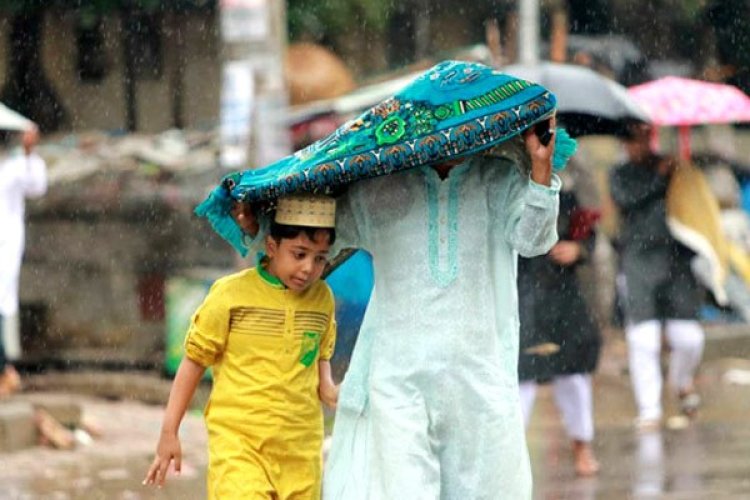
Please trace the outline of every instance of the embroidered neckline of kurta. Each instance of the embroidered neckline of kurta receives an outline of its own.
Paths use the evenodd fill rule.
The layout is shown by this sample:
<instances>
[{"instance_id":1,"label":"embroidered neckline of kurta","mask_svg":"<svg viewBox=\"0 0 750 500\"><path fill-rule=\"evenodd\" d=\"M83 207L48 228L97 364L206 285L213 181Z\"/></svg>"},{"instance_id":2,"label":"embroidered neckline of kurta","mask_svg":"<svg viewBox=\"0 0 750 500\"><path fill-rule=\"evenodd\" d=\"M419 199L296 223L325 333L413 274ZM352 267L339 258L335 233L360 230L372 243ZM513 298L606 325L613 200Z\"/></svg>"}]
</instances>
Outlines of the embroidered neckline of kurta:
<instances>
[{"instance_id":1,"label":"embroidered neckline of kurta","mask_svg":"<svg viewBox=\"0 0 750 500\"><path fill-rule=\"evenodd\" d=\"M265 267L268 263L268 257L264 255L259 259L259 263L257 269L259 276L268 284L274 288L279 289L286 289L286 287L280 279L270 274Z\"/></svg>"},{"instance_id":2,"label":"embroidered neckline of kurta","mask_svg":"<svg viewBox=\"0 0 750 500\"><path fill-rule=\"evenodd\" d=\"M445 179L441 179L438 173L431 167L424 167L422 171L425 178L428 215L428 238L429 266L432 277L440 287L446 287L454 281L458 274L458 233L459 195L464 175L470 166L470 160L452 168Z\"/></svg>"}]
</instances>

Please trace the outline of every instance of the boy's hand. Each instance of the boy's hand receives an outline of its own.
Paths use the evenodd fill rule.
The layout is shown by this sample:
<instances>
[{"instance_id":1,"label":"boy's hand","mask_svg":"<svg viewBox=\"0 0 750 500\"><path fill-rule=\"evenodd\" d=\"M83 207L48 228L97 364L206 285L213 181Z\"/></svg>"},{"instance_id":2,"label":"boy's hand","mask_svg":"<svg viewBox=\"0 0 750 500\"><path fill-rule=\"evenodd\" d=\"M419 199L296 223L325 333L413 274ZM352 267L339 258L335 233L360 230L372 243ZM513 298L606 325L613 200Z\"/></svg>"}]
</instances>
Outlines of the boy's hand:
<instances>
[{"instance_id":1,"label":"boy's hand","mask_svg":"<svg viewBox=\"0 0 750 500\"><path fill-rule=\"evenodd\" d=\"M162 433L157 447L156 456L153 461L142 484L147 485L155 485L160 488L165 485L166 477L170 464L174 459L174 465L175 473L179 475L181 470L181 446L178 438L176 434L166 433Z\"/></svg>"},{"instance_id":2,"label":"boy's hand","mask_svg":"<svg viewBox=\"0 0 750 500\"><path fill-rule=\"evenodd\" d=\"M259 229L259 225L252 206L249 203L235 202L232 208L231 213L236 222L245 233L253 237L257 236Z\"/></svg>"},{"instance_id":3,"label":"boy's hand","mask_svg":"<svg viewBox=\"0 0 750 500\"><path fill-rule=\"evenodd\" d=\"M552 132L552 139L546 146L542 144L533 127L525 131L523 136L526 148L531 160L531 177L533 181L539 184L549 186L551 183L551 178L552 168L551 161L554 151L555 140L554 135L556 128L556 119L554 115L550 119L550 132Z\"/></svg>"},{"instance_id":4,"label":"boy's hand","mask_svg":"<svg viewBox=\"0 0 750 500\"><path fill-rule=\"evenodd\" d=\"M339 385L328 383L321 381L319 388L319 395L321 402L327 406L332 409L336 409L339 392Z\"/></svg>"}]
</instances>

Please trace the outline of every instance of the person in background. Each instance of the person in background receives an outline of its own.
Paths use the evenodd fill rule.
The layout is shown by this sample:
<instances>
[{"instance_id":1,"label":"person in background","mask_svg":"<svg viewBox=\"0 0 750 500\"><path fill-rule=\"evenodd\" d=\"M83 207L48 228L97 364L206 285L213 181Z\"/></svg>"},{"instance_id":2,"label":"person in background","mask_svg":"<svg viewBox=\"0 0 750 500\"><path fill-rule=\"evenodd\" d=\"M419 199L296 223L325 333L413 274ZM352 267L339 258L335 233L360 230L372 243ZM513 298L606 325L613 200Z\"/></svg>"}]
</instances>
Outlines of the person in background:
<instances>
[{"instance_id":1,"label":"person in background","mask_svg":"<svg viewBox=\"0 0 750 500\"><path fill-rule=\"evenodd\" d=\"M0 397L6 397L20 389L20 378L14 367L7 360L4 339L9 337L7 330L11 318L19 312L19 280L25 241L25 198L37 198L45 194L47 189L46 165L44 160L33 150L39 139L39 131L34 125L23 132L20 137L22 150L19 154L13 154L0 162L0 239Z\"/></svg>"},{"instance_id":2,"label":"person in background","mask_svg":"<svg viewBox=\"0 0 750 500\"><path fill-rule=\"evenodd\" d=\"M691 270L693 252L675 240L668 229L666 214L666 192L675 164L674 160L657 155L650 148L651 127L643 124L633 124L624 143L629 160L610 171L610 193L620 215L621 225L619 248L624 279L626 336L629 352L630 373L638 411L637 427L642 430L656 429L661 425L662 413L661 395L663 383L660 362L663 326L671 351L669 382L680 401L681 411L688 417L694 416L700 403L700 398L695 389L694 376L701 359L704 345L704 333L697 320L703 292Z\"/></svg>"},{"instance_id":3,"label":"person in background","mask_svg":"<svg viewBox=\"0 0 750 500\"><path fill-rule=\"evenodd\" d=\"M600 469L591 445L594 434L592 386L591 374L596 368L601 343L599 331L582 294L576 269L593 253L595 242L594 226L599 214L594 208L581 206L573 189L570 170L560 173L563 184L560 194L560 214L558 220L558 232L560 239L545 256L519 259L518 281L520 325L520 343L519 374L521 401L525 424L528 426L534 403L538 384L550 383L567 432L573 443L574 465L577 474L583 476L595 475ZM574 167L575 162L571 162L569 169Z\"/></svg>"}]
</instances>

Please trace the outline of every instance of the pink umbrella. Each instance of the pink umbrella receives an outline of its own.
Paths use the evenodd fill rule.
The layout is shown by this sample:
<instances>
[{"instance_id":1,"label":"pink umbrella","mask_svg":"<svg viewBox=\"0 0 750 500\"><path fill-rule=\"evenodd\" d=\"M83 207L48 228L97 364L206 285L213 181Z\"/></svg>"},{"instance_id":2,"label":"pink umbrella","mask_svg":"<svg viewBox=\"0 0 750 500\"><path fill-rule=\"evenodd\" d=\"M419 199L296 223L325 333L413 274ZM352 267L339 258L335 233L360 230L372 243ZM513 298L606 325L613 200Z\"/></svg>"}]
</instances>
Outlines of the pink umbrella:
<instances>
[{"instance_id":1,"label":"pink umbrella","mask_svg":"<svg viewBox=\"0 0 750 500\"><path fill-rule=\"evenodd\" d=\"M680 154L684 158L690 158L690 125L745 122L750 121L750 97L734 86L676 77L666 77L629 88L628 92L646 111L655 125L679 127Z\"/></svg>"}]
</instances>

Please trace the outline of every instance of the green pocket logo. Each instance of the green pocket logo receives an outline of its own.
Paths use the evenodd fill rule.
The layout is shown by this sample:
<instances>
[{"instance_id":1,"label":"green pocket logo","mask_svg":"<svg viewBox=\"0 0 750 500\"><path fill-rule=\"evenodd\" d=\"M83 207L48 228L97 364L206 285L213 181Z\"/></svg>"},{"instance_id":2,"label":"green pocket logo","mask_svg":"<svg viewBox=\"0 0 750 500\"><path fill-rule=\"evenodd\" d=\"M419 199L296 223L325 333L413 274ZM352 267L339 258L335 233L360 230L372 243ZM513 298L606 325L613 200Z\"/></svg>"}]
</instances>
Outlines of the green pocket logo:
<instances>
[{"instance_id":1,"label":"green pocket logo","mask_svg":"<svg viewBox=\"0 0 750 500\"><path fill-rule=\"evenodd\" d=\"M300 353L300 363L307 367L310 367L316 359L320 348L320 334L316 332L304 332L303 335Z\"/></svg>"}]
</instances>

